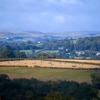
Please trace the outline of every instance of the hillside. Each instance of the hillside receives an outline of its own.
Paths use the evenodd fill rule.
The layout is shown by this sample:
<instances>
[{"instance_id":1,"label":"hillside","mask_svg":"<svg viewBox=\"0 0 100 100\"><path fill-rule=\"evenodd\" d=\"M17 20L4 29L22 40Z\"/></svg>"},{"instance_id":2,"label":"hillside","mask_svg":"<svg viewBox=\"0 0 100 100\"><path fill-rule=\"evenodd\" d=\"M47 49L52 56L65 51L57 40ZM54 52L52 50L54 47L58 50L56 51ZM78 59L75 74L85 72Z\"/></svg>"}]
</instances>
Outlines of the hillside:
<instances>
[{"instance_id":1,"label":"hillside","mask_svg":"<svg viewBox=\"0 0 100 100\"><path fill-rule=\"evenodd\" d=\"M27 41L31 40L32 41L45 41L58 39L71 38L78 38L91 37L100 36L99 32L68 32L54 33L47 33L32 31L34 32L0 32L0 41Z\"/></svg>"}]
</instances>

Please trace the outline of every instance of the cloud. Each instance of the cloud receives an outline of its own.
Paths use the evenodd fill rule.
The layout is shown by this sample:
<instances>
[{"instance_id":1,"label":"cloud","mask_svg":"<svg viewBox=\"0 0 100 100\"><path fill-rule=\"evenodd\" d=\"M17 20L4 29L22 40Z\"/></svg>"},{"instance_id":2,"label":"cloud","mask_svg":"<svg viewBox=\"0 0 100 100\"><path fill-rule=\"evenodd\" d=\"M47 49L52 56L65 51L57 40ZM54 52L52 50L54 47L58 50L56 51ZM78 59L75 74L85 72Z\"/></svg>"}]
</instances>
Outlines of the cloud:
<instances>
[{"instance_id":1,"label":"cloud","mask_svg":"<svg viewBox=\"0 0 100 100\"><path fill-rule=\"evenodd\" d=\"M28 30L53 31L62 31L72 30L78 29L83 30L95 29L96 31L97 27L99 29L100 24L100 19L99 21L100 15L99 11L100 7L100 0L90 0L92 1L86 0L0 0L0 32L3 28L3 30L24 30ZM93 24L93 28L92 26Z\"/></svg>"},{"instance_id":2,"label":"cloud","mask_svg":"<svg viewBox=\"0 0 100 100\"><path fill-rule=\"evenodd\" d=\"M48 16L49 13L45 11L41 11L43 12L40 12L40 16L44 16L42 17Z\"/></svg>"},{"instance_id":3,"label":"cloud","mask_svg":"<svg viewBox=\"0 0 100 100\"><path fill-rule=\"evenodd\" d=\"M60 23L64 23L66 19L65 20L65 16L61 15L57 15L59 16L55 16L55 20Z\"/></svg>"},{"instance_id":4,"label":"cloud","mask_svg":"<svg viewBox=\"0 0 100 100\"><path fill-rule=\"evenodd\" d=\"M82 3L82 0L47 0L49 3L57 4L61 3L59 4L78 4Z\"/></svg>"}]
</instances>

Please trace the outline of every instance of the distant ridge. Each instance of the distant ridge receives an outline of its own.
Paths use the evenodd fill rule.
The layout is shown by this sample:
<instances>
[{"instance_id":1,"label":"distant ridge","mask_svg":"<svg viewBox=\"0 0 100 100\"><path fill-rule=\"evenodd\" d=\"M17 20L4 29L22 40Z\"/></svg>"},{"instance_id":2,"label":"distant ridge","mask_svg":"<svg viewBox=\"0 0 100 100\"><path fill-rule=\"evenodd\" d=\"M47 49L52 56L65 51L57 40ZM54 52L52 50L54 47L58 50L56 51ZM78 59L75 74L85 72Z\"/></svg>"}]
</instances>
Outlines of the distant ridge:
<instances>
[{"instance_id":1,"label":"distant ridge","mask_svg":"<svg viewBox=\"0 0 100 100\"><path fill-rule=\"evenodd\" d=\"M66 32L52 33L46 33L34 31L28 31L26 32L0 32L0 41L29 41L27 40L32 41L45 41L57 39L72 38L80 38L89 37L93 37L100 36L100 32L96 32L92 31L94 32L90 31L92 32L87 31L81 32Z\"/></svg>"}]
</instances>

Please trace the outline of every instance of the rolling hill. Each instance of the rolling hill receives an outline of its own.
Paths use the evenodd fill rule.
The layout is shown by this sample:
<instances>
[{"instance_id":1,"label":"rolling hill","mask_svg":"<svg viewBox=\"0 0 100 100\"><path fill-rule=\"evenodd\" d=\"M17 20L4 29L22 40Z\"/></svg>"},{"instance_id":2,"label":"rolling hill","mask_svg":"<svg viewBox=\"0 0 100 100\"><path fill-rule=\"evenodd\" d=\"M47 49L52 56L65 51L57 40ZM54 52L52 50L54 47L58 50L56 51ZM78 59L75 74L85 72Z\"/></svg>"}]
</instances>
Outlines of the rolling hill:
<instances>
[{"instance_id":1,"label":"rolling hill","mask_svg":"<svg viewBox=\"0 0 100 100\"><path fill-rule=\"evenodd\" d=\"M56 40L58 39L71 38L78 38L89 37L100 36L100 33L98 32L68 32L54 33L48 33L38 32L32 31L34 32L17 32L19 33L15 32L0 32L0 41L45 41L57 39Z\"/></svg>"}]
</instances>

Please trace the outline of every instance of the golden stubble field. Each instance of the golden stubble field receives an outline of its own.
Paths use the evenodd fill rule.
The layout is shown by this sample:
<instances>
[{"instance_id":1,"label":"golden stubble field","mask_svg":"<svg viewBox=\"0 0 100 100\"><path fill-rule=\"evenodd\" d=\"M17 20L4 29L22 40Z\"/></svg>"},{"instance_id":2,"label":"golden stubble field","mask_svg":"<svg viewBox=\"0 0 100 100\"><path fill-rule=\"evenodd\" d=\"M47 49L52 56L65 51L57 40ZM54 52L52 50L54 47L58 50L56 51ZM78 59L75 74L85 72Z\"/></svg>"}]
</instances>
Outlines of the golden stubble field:
<instances>
[{"instance_id":1,"label":"golden stubble field","mask_svg":"<svg viewBox=\"0 0 100 100\"><path fill-rule=\"evenodd\" d=\"M77 68L85 69L89 69L100 68L100 61L98 60L79 60L75 59L77 60L71 59L53 59L49 60L24 60L10 61L6 61L0 62L0 66L23 66L34 67L38 66L43 67L47 67L62 68L68 68L71 69L69 68L79 69Z\"/></svg>"}]
</instances>

